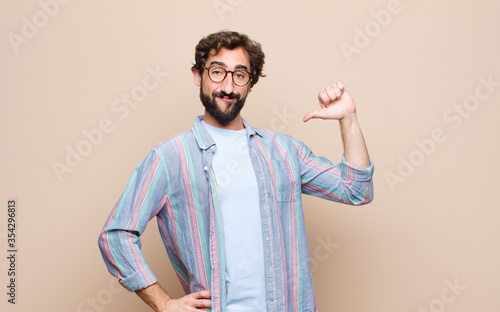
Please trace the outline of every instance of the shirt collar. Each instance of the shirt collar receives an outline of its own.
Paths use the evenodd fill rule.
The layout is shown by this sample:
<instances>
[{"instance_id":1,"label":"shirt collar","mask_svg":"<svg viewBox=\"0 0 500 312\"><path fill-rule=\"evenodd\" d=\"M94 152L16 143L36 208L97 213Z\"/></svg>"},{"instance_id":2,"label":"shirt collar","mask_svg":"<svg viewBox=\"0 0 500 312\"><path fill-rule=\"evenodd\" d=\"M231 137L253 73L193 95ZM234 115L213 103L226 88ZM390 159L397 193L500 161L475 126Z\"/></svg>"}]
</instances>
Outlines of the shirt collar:
<instances>
[{"instance_id":1,"label":"shirt collar","mask_svg":"<svg viewBox=\"0 0 500 312\"><path fill-rule=\"evenodd\" d=\"M214 141L208 132L202 124L202 122L204 115L196 116L192 129L192 131L198 144L199 148L205 150L209 149L212 145L216 145ZM248 137L255 135L262 136L259 129L256 129L252 127L242 118L243 123Z\"/></svg>"}]
</instances>

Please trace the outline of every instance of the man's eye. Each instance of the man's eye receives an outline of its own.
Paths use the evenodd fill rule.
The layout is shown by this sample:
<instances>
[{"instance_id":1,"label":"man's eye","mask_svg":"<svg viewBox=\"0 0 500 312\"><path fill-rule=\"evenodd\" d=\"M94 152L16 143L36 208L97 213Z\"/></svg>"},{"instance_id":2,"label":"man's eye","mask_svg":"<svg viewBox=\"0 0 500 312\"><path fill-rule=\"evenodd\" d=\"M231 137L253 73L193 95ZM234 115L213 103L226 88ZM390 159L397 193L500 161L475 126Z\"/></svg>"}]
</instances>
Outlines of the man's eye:
<instances>
[{"instance_id":1,"label":"man's eye","mask_svg":"<svg viewBox=\"0 0 500 312\"><path fill-rule=\"evenodd\" d=\"M241 78L242 79L246 77L246 74L243 72L236 72L235 75L237 78Z\"/></svg>"}]
</instances>

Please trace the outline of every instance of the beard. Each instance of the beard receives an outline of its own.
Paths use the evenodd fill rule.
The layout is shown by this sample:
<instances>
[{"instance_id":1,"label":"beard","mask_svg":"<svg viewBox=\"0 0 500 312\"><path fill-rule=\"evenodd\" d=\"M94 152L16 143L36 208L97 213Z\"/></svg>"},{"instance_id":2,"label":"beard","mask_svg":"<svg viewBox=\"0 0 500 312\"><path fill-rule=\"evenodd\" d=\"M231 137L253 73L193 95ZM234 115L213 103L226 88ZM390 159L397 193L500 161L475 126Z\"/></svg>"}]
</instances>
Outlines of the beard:
<instances>
[{"instance_id":1,"label":"beard","mask_svg":"<svg viewBox=\"0 0 500 312\"><path fill-rule=\"evenodd\" d=\"M225 125L227 124L236 118L243 107L246 99L246 97L242 98L239 94L235 93L227 94L222 91L217 92L215 91L213 92L211 97L203 92L202 86L200 86L200 99L207 112L219 123ZM223 112L219 107L216 101L216 97L225 97L236 100L231 106L227 112Z\"/></svg>"}]
</instances>

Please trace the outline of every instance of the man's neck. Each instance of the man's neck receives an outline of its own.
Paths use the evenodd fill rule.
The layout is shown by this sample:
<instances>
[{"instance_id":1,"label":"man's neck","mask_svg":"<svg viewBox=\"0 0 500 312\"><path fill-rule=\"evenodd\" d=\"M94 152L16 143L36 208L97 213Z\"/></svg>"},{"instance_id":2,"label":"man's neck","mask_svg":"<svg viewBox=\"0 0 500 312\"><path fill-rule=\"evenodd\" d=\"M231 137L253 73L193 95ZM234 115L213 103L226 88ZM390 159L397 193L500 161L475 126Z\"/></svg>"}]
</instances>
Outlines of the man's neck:
<instances>
[{"instance_id":1,"label":"man's neck","mask_svg":"<svg viewBox=\"0 0 500 312\"><path fill-rule=\"evenodd\" d=\"M241 117L239 113L233 120L226 124L222 124L215 120L206 110L204 116L203 120L208 124L212 126L224 129L233 130L243 130L244 128L243 122Z\"/></svg>"}]
</instances>

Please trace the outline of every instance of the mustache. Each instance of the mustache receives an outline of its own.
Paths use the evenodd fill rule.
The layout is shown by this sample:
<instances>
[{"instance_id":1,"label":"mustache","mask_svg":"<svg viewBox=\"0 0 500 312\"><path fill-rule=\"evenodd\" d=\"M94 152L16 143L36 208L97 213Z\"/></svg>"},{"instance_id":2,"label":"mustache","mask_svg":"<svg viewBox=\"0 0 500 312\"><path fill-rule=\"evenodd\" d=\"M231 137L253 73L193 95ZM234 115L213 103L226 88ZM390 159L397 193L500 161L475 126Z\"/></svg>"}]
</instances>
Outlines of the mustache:
<instances>
[{"instance_id":1,"label":"mustache","mask_svg":"<svg viewBox=\"0 0 500 312\"><path fill-rule=\"evenodd\" d=\"M230 99L240 99L240 95L236 93L232 92L233 93L228 94L223 91L218 91L220 92L214 92L213 95L215 97L219 97L223 98L226 97Z\"/></svg>"}]
</instances>

